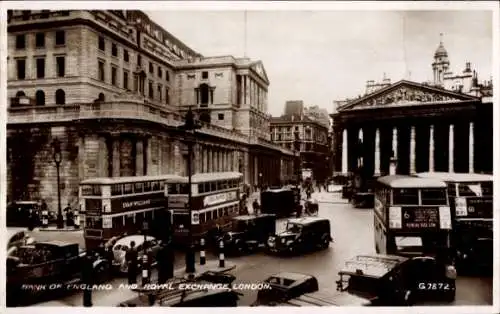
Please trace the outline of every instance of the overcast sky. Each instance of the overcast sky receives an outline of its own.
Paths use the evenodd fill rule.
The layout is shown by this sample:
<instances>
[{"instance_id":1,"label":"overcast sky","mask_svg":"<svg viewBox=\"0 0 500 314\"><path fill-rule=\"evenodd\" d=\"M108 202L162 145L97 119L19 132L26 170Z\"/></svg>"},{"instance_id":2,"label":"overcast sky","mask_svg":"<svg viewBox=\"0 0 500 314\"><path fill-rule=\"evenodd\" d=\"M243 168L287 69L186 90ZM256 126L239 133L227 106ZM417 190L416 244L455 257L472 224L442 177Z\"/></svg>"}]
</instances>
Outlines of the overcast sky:
<instances>
[{"instance_id":1,"label":"overcast sky","mask_svg":"<svg viewBox=\"0 0 500 314\"><path fill-rule=\"evenodd\" d=\"M452 71L462 71L467 60L478 71L480 80L489 80L492 73L492 13L484 11L279 11L247 11L247 44L246 55L254 60L262 60L270 81L268 101L270 114L282 115L285 100L303 100L306 105L317 105L332 112L332 101L353 97L363 93L367 79L380 80L384 73L394 82L404 78L419 82L431 80L433 55L439 44L440 36L442 32L444 45L448 52ZM240 58L245 55L245 43L244 11L145 11L153 20L193 49L206 56L232 55Z\"/></svg>"}]
</instances>

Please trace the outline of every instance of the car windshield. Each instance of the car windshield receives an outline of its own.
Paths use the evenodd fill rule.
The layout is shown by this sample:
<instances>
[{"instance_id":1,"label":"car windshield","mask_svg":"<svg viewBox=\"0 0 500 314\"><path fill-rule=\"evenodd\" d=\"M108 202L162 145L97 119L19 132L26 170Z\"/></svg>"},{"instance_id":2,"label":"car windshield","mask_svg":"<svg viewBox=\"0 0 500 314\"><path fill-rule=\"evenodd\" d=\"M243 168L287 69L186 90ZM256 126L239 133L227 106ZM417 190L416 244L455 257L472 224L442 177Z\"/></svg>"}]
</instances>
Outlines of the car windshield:
<instances>
[{"instance_id":1,"label":"car windshield","mask_svg":"<svg viewBox=\"0 0 500 314\"><path fill-rule=\"evenodd\" d=\"M300 233L302 230L302 226L298 224L292 223L287 223L287 225L286 230L293 233Z\"/></svg>"},{"instance_id":2,"label":"car windshield","mask_svg":"<svg viewBox=\"0 0 500 314\"><path fill-rule=\"evenodd\" d=\"M249 222L247 221L234 221L233 225L234 227L234 231L239 232L246 232L249 227Z\"/></svg>"},{"instance_id":3,"label":"car windshield","mask_svg":"<svg viewBox=\"0 0 500 314\"><path fill-rule=\"evenodd\" d=\"M379 284L379 278L367 277L368 276L342 274L340 279L337 283L340 291L347 291L354 294L361 295L374 295L377 293Z\"/></svg>"},{"instance_id":4,"label":"car windshield","mask_svg":"<svg viewBox=\"0 0 500 314\"><path fill-rule=\"evenodd\" d=\"M394 240L396 247L398 253L424 252L434 252L441 248L446 248L446 239L442 238L442 239L436 237L432 235L417 237L395 237Z\"/></svg>"},{"instance_id":5,"label":"car windshield","mask_svg":"<svg viewBox=\"0 0 500 314\"><path fill-rule=\"evenodd\" d=\"M492 182L483 182L481 183L461 183L458 185L459 191L459 195L463 197L474 197L491 196L492 194L493 186Z\"/></svg>"}]
</instances>

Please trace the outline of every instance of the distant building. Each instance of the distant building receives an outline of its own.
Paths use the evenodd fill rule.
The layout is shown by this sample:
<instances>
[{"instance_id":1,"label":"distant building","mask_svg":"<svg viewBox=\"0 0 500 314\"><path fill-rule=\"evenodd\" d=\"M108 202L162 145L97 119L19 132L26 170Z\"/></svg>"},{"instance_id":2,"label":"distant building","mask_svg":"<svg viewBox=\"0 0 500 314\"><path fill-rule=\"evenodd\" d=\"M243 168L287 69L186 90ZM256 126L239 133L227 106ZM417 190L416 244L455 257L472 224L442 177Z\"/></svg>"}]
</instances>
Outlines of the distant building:
<instances>
[{"instance_id":1,"label":"distant building","mask_svg":"<svg viewBox=\"0 0 500 314\"><path fill-rule=\"evenodd\" d=\"M289 101L286 101L285 106L284 114L287 115L300 115L303 113L304 109L304 104L302 100L293 100Z\"/></svg>"},{"instance_id":2,"label":"distant building","mask_svg":"<svg viewBox=\"0 0 500 314\"><path fill-rule=\"evenodd\" d=\"M311 169L315 180L323 180L330 176L331 172L331 165L333 161L330 151L329 132L329 123L325 125L320 119L312 118L304 114L295 114L289 115L285 114L280 117L273 117L271 120L271 138L273 142L280 145L284 148L294 150L296 143L300 151L300 163L302 169ZM296 133L298 137L298 141L296 141Z\"/></svg>"},{"instance_id":3,"label":"distant building","mask_svg":"<svg viewBox=\"0 0 500 314\"><path fill-rule=\"evenodd\" d=\"M440 171L470 173L474 172L493 173L493 128L492 81L479 83L475 72L468 61L461 74L454 74L450 71L448 55L441 40L431 64L434 78L433 82L420 83L404 80L392 83L386 78L380 83L368 81L365 95L343 104L339 102L333 103L340 105L332 115L334 132L335 171L345 173L361 171L366 175L375 177L388 174L391 158L397 159L397 174L410 174L427 171Z\"/></svg>"},{"instance_id":4,"label":"distant building","mask_svg":"<svg viewBox=\"0 0 500 314\"><path fill-rule=\"evenodd\" d=\"M329 128L330 126L330 119L328 111L326 109L320 108L317 106L309 106L311 107L304 108L304 116L308 117L309 119L318 121L321 124Z\"/></svg>"}]
</instances>

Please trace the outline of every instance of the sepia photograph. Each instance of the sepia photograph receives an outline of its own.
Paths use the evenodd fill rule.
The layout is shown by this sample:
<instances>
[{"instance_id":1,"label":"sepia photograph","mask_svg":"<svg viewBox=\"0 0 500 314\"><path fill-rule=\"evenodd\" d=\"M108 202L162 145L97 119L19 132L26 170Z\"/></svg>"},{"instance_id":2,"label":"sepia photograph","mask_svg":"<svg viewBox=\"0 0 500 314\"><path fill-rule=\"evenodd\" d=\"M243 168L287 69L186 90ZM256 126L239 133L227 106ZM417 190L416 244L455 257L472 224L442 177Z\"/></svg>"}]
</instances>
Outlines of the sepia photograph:
<instances>
[{"instance_id":1,"label":"sepia photograph","mask_svg":"<svg viewBox=\"0 0 500 314\"><path fill-rule=\"evenodd\" d=\"M1 144L0 199L5 265L1 290L6 310L80 307L329 307L343 312L342 307L418 307L423 312L447 308L451 314L466 306L475 312L498 311L498 231L498 204L494 205L494 139L498 100L498 4L464 2L456 4L386 2L306 3L241 3L95 2L38 2L1 3L1 91L3 95Z\"/></svg>"}]
</instances>

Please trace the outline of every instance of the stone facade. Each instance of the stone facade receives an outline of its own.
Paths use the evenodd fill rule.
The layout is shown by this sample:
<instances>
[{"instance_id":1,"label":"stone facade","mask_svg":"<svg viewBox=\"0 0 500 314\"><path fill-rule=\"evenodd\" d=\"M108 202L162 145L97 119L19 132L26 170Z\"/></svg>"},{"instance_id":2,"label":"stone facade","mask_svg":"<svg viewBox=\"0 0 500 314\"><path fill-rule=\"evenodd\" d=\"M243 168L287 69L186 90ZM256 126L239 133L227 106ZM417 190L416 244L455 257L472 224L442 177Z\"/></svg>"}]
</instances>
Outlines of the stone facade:
<instances>
[{"instance_id":1,"label":"stone facade","mask_svg":"<svg viewBox=\"0 0 500 314\"><path fill-rule=\"evenodd\" d=\"M267 184L286 178L279 163L287 165L293 163L293 152L272 144L265 129L270 121L267 112L267 87L269 83L261 62L231 57L204 58L164 30L139 11L8 11L8 119L7 126L8 200L32 200L45 199L51 208L56 208L57 189L55 164L53 160L51 144L56 137L62 142L63 153L61 167L61 196L63 204L78 205L78 183L85 178L170 174L187 175L187 151L183 133L178 128L183 122L184 111L191 105L200 119L208 112L211 123L204 122L201 129L197 130L193 158L193 172L241 171L248 185ZM197 88L205 83L214 90L209 101L203 102ZM261 159L256 168L250 161ZM272 160L279 161L275 168Z\"/></svg>"}]
</instances>

